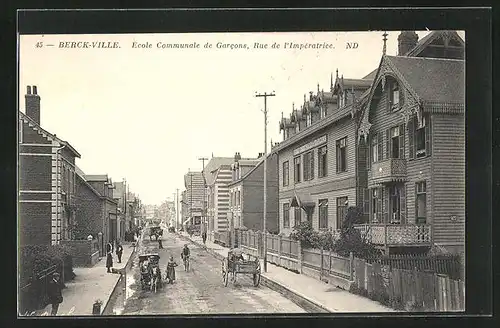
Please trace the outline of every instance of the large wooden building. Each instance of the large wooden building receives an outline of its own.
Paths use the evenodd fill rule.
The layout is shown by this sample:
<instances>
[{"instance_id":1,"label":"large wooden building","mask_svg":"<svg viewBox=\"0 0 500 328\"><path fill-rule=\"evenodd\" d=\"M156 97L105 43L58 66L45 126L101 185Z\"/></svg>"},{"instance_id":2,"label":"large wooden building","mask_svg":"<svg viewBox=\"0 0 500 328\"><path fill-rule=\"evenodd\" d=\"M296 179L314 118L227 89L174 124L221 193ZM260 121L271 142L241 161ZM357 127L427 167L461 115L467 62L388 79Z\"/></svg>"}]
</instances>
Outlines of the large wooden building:
<instances>
[{"instance_id":1,"label":"large wooden building","mask_svg":"<svg viewBox=\"0 0 500 328\"><path fill-rule=\"evenodd\" d=\"M464 122L465 84L464 42L455 31L431 32L419 41L416 32L406 31L398 36L398 56L382 56L379 67L362 79L345 79L337 75L328 93L318 90L316 95L311 94L299 111L294 109L290 117L283 117L279 125L285 139L271 148L278 155L280 232L288 233L299 221L310 220L314 229L335 231L341 227L344 214L347 206L358 206L363 208L366 224L358 227L375 244L388 253L425 252L432 246L441 246L452 252L463 253L465 230L465 127Z\"/></svg>"}]
</instances>

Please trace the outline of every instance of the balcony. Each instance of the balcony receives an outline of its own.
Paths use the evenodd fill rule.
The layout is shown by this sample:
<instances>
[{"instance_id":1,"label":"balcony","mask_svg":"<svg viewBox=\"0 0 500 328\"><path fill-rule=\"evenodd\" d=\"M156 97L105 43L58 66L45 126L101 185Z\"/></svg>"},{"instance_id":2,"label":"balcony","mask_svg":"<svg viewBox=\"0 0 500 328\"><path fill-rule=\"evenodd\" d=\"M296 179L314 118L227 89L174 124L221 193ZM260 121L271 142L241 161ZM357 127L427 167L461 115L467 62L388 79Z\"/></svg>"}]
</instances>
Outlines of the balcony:
<instances>
[{"instance_id":1,"label":"balcony","mask_svg":"<svg viewBox=\"0 0 500 328\"><path fill-rule=\"evenodd\" d=\"M365 224L363 225L356 225L355 228L359 230L363 239L366 235L366 240L376 245L389 247L400 246L431 246L431 225L427 224L423 225L407 224Z\"/></svg>"},{"instance_id":2,"label":"balcony","mask_svg":"<svg viewBox=\"0 0 500 328\"><path fill-rule=\"evenodd\" d=\"M373 185L395 181L405 181L407 174L406 159L389 158L372 164L368 176L369 182L368 180L369 185Z\"/></svg>"}]
</instances>

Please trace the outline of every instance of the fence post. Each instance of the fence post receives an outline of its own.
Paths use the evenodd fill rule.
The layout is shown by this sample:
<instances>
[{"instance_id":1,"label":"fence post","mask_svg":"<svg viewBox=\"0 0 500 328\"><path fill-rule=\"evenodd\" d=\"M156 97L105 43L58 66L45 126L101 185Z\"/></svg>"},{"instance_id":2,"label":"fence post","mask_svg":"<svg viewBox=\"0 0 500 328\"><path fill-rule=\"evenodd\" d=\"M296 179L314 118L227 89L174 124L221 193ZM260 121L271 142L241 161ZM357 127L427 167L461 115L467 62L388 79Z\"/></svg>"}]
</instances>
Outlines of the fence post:
<instances>
[{"instance_id":1,"label":"fence post","mask_svg":"<svg viewBox=\"0 0 500 328\"><path fill-rule=\"evenodd\" d=\"M302 264L303 258L301 242L299 241L297 241L298 246L297 248L298 252L297 250L298 270L301 275L302 273Z\"/></svg>"},{"instance_id":2,"label":"fence post","mask_svg":"<svg viewBox=\"0 0 500 328\"><path fill-rule=\"evenodd\" d=\"M349 256L350 268L350 281L353 281L354 279L354 257L353 252L350 252Z\"/></svg>"},{"instance_id":3,"label":"fence post","mask_svg":"<svg viewBox=\"0 0 500 328\"><path fill-rule=\"evenodd\" d=\"M323 247L321 247L320 252L320 280L322 280L323 274L323 266L324 268L323 264L324 252Z\"/></svg>"},{"instance_id":4,"label":"fence post","mask_svg":"<svg viewBox=\"0 0 500 328\"><path fill-rule=\"evenodd\" d=\"M278 261L279 265L283 264L281 263L282 247L282 235L278 235Z\"/></svg>"}]
</instances>

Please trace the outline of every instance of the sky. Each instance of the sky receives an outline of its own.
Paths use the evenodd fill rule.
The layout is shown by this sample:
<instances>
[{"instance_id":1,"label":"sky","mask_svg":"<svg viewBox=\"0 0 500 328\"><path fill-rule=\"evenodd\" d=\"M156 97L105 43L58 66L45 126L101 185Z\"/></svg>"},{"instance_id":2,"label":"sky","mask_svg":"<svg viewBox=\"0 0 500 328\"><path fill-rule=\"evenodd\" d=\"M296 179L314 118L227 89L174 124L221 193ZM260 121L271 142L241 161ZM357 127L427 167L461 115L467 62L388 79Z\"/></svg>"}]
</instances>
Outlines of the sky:
<instances>
[{"instance_id":1,"label":"sky","mask_svg":"<svg viewBox=\"0 0 500 328\"><path fill-rule=\"evenodd\" d=\"M41 99L41 127L71 144L82 155L75 163L87 174L107 174L115 181L127 180L131 192L137 193L144 204L157 204L172 198L177 189L184 190L183 175L189 171L202 171L201 157L233 157L236 151L243 157L255 157L264 150L264 99L255 97L255 93L274 92L276 96L268 98L268 143L284 140L278 129L281 115L289 116L294 102L297 109L303 102L304 94L321 89L329 91L331 74L337 70L346 78L361 78L377 68L382 54L382 32L255 33L46 35L21 35L19 41L19 107L24 113L26 85L36 85ZM60 42L117 42L121 48L59 48ZM285 43L325 43L333 45L334 49L285 49ZM388 31L387 55L396 55L398 31ZM197 42L201 47L194 49L157 48L158 43L168 44ZM249 49L216 47L218 43L223 44L247 44ZM138 44L150 44L152 48L133 48L134 41ZM346 49L346 42L357 43L357 49ZM268 49L254 48L255 42L268 45ZM430 32L417 32L420 39ZM270 47L275 43L280 44L280 49ZM212 44L212 48L205 48L206 43Z\"/></svg>"}]
</instances>

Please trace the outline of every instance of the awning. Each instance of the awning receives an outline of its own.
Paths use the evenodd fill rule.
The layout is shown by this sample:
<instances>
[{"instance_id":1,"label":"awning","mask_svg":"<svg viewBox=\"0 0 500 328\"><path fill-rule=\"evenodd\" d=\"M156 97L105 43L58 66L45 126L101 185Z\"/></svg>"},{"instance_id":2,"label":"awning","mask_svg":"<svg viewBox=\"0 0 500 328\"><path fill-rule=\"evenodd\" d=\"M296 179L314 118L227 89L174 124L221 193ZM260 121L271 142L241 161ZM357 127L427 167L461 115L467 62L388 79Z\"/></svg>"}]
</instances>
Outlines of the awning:
<instances>
[{"instance_id":1,"label":"awning","mask_svg":"<svg viewBox=\"0 0 500 328\"><path fill-rule=\"evenodd\" d=\"M291 207L297 207L305 209L311 208L315 207L315 202L311 199L310 195L303 193L297 193L294 189L294 195L291 200Z\"/></svg>"}]
</instances>

